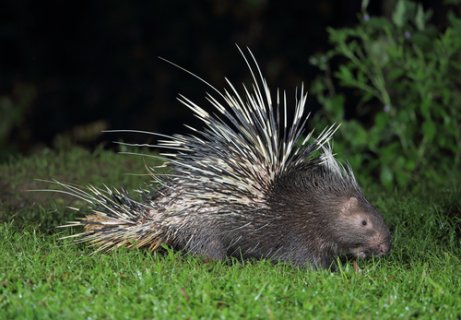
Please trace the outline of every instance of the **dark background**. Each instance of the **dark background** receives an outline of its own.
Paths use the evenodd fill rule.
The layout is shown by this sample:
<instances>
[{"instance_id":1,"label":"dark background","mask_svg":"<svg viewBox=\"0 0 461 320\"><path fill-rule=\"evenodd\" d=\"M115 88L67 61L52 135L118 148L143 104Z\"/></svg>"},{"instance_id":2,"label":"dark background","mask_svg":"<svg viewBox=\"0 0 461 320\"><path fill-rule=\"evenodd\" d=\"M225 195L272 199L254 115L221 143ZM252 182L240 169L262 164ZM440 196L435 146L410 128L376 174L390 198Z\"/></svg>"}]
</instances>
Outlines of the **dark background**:
<instances>
[{"instance_id":1,"label":"dark background","mask_svg":"<svg viewBox=\"0 0 461 320\"><path fill-rule=\"evenodd\" d=\"M0 1L0 97L8 100L10 108L0 106L0 121L5 121L2 148L11 153L28 153L44 146L55 146L57 136L67 137L74 142L92 147L104 141L124 139L124 135L100 135L102 129L139 129L165 133L184 132L183 123L194 123L189 110L176 101L177 94L181 93L201 104L207 87L190 76L157 58L161 56L173 61L204 78L219 89L225 87L224 76L230 77L237 86L248 77L248 72L235 46L249 46L255 54L272 88L280 87L288 90L289 97L294 95L294 88L303 81L307 87L318 72L308 61L310 56L328 49L327 26L339 27L355 25L361 10L361 0L347 1L265 1L261 0L225 1L67 1L45 2L43 1ZM371 1L368 12L373 15L388 15L395 1ZM435 23L443 10L439 1L422 1L424 7L433 9ZM315 109L316 103L312 97L307 103ZM18 115L8 117L12 112Z\"/></svg>"}]
</instances>

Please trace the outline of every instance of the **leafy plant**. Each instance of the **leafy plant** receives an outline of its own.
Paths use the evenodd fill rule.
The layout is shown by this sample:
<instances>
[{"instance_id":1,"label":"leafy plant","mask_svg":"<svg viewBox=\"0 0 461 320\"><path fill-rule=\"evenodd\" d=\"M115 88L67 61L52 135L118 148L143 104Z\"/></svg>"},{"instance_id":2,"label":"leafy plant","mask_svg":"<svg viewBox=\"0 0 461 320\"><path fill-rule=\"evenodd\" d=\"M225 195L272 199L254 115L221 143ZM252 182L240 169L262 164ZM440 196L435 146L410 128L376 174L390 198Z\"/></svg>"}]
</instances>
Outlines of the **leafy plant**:
<instances>
[{"instance_id":1,"label":"leafy plant","mask_svg":"<svg viewBox=\"0 0 461 320\"><path fill-rule=\"evenodd\" d=\"M312 91L322 107L316 115L316 124L324 127L325 121L342 123L341 135L337 135L335 149L346 156L353 167L360 170L365 178L378 174L383 185L390 187L394 185L407 186L413 182L412 178L418 175L434 178L436 169L443 165L451 167L460 164L461 152L461 80L459 76L461 69L461 20L450 13L447 17L448 25L443 31L430 24L431 12L423 9L422 5L406 0L398 0L391 18L369 16L367 12L368 1L363 1L359 24L351 28L329 29L329 40L333 47L329 52L311 58L311 63L324 72L313 84Z\"/></svg>"}]
</instances>

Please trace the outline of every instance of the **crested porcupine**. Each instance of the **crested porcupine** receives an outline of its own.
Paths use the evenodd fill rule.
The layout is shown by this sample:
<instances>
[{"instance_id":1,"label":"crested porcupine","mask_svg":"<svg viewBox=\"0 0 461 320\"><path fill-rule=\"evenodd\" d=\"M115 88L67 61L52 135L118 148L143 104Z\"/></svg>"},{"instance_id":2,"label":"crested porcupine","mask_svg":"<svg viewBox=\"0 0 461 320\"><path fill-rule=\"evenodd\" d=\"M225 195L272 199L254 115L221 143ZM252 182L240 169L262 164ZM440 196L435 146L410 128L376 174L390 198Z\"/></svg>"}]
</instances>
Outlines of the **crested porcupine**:
<instances>
[{"instance_id":1,"label":"crested porcupine","mask_svg":"<svg viewBox=\"0 0 461 320\"><path fill-rule=\"evenodd\" d=\"M311 132L303 136L307 118L305 106L307 96L302 87L296 98L294 114L291 121L287 115L287 101L285 93L271 93L252 53L248 50L251 61L239 47L254 82L251 87L243 86L243 95L226 79L228 88L221 92L196 75L188 72L210 87L217 95L206 94L206 99L215 110L211 114L182 95L177 99L192 110L205 126L203 130L191 129L193 134L168 136L158 134L162 138L155 147L172 150L174 153L163 153L170 171L167 175L150 174L159 186L155 191L147 192L142 201L133 201L126 192L108 188L101 189L90 186L84 189L58 182L65 189L60 192L69 193L91 203L91 211L80 220L71 222L65 226L84 226L84 232L72 236L96 245L100 251L121 247L146 247L154 251L163 244L212 259L223 259L227 257L262 258L318 267L329 267L337 257L348 256L361 258L384 255L390 250L390 233L381 215L365 198L349 166L342 165L334 158L329 141L338 126L327 127L316 139Z\"/></svg>"}]
</instances>

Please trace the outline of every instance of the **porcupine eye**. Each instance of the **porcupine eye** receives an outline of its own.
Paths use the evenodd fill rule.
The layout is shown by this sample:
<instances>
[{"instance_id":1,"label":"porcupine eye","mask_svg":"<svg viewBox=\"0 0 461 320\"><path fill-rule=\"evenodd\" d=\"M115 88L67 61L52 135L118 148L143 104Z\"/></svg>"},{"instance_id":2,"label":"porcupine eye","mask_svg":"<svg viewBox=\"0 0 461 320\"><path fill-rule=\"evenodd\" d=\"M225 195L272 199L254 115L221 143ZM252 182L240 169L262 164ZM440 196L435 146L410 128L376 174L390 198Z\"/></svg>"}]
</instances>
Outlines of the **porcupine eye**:
<instances>
[{"instance_id":1,"label":"porcupine eye","mask_svg":"<svg viewBox=\"0 0 461 320\"><path fill-rule=\"evenodd\" d=\"M367 221L366 220L362 220L361 224L364 226L368 225L367 224Z\"/></svg>"}]
</instances>

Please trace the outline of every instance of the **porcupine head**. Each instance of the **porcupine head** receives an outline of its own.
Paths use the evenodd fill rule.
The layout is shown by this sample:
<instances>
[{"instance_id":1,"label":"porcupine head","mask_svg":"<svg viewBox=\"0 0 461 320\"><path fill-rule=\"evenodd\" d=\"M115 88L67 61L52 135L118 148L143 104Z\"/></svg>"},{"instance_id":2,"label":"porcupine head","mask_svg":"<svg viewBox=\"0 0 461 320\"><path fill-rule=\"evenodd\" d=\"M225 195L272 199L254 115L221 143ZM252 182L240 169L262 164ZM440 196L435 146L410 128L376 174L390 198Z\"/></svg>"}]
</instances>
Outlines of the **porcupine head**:
<instances>
[{"instance_id":1,"label":"porcupine head","mask_svg":"<svg viewBox=\"0 0 461 320\"><path fill-rule=\"evenodd\" d=\"M390 251L390 233L381 215L365 198L355 180L351 170L342 168L332 157L331 152L327 149L318 163L309 162L291 170L276 185L271 202L274 210L278 212L285 212L284 223L287 228L285 232L290 250L280 253L281 256L290 255L289 260L304 266L307 262L316 267L330 267L335 263L337 257L346 257L365 258L371 256L382 256Z\"/></svg>"},{"instance_id":2,"label":"porcupine head","mask_svg":"<svg viewBox=\"0 0 461 320\"><path fill-rule=\"evenodd\" d=\"M338 126L328 127L314 138L313 132L306 134L304 128L308 117L305 113L306 96L302 88L296 98L294 117L288 117L286 93L271 92L250 50L251 61L239 48L253 79L252 87L243 86L243 95L228 81L229 88L221 92L196 75L192 74L211 88L216 95L207 94L207 99L215 111L210 113L182 95L179 99L205 124L203 130L194 129L190 135L160 136L165 138L154 146L165 149L171 174L164 176L151 175L162 186L148 198L138 202L116 189L101 189L90 187L86 190L57 182L69 193L86 200L95 208L91 214L66 226L83 226L85 231L75 236L96 246L102 251L122 246L145 247L154 250L164 243L183 250L212 259L223 259L230 256L249 258L262 258L318 267L329 267L337 257L349 256L360 258L385 255L390 249L390 233L381 215L365 198L350 168L339 163L333 155L329 141Z\"/></svg>"}]
</instances>

